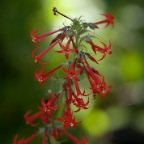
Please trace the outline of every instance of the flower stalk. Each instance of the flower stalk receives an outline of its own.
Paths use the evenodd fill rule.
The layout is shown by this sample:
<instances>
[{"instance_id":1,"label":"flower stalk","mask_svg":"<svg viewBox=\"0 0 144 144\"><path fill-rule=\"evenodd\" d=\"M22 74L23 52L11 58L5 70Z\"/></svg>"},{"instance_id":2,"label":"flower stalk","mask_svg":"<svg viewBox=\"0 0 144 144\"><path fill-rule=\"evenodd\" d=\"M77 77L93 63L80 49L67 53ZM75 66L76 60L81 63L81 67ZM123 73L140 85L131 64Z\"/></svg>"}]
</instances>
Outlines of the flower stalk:
<instances>
[{"instance_id":1,"label":"flower stalk","mask_svg":"<svg viewBox=\"0 0 144 144\"><path fill-rule=\"evenodd\" d=\"M81 141L69 133L68 134L68 129L72 128L76 129L78 124L79 126L82 120L78 122L74 114L82 110L86 110L90 108L90 101L92 96L94 101L97 95L103 99L109 92L112 85L107 86L104 75L99 72L95 67L101 62L98 61L105 60L106 56L112 54L112 45L110 41L107 45L102 39L98 44L93 42L93 40L98 38L90 32L98 28L97 24L98 25L106 23L106 27L110 25L110 24L114 26L114 17L109 13L102 14L105 16L105 19L97 22L87 22L78 18L73 19L58 11L55 6L52 11L55 16L58 14L70 20L72 25L64 26L63 28L50 32L44 33L46 34L37 35L37 30L31 31L31 39L34 44L35 48L32 52L32 57L35 61L40 63L42 67L38 73L37 69L34 74L35 76L35 80L38 81L41 86L44 86L44 84L54 79L54 74L58 70L64 74L60 77L55 79L55 88L60 81L61 86L59 90L53 92L49 91L47 98L41 98L41 106L38 106L38 109L36 113L30 116L31 111L26 112L24 116L26 123L33 127L37 127L41 126L38 131L28 138L26 139L22 138L21 140L17 142L17 135L14 137L13 144L27 144L39 134L41 133L43 135L42 140L42 144L54 144L55 142L59 142L59 138L64 134L76 144L88 144L88 139L83 136ZM53 49L56 45L59 46L60 50L52 51L57 53L57 55L64 54L66 62L61 63L53 69L48 71L44 73L44 68L41 59ZM46 37L53 35L53 34L57 34L55 38L51 42L48 47L38 54L36 54L40 48L39 49L38 43L44 41ZM89 87L82 90L80 84L83 76L86 79L89 85ZM88 52L90 47L94 54L100 53L103 56L99 59ZM88 61L92 61L95 65L93 68ZM77 109L75 110L71 109L73 105ZM87 93L88 88L91 92ZM99 46L100 43L103 46ZM38 123L34 123L35 120ZM70 56L73 55L73 57Z\"/></svg>"}]
</instances>

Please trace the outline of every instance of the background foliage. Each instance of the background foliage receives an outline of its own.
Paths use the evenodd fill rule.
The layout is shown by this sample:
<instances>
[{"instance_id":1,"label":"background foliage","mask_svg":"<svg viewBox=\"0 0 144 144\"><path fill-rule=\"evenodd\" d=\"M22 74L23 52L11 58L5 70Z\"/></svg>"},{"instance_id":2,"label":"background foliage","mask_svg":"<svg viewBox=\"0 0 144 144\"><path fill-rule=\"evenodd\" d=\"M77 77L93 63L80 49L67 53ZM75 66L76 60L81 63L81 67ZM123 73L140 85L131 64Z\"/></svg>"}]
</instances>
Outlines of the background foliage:
<instances>
[{"instance_id":1,"label":"background foliage","mask_svg":"<svg viewBox=\"0 0 144 144\"><path fill-rule=\"evenodd\" d=\"M144 64L143 66L144 59L143 55L144 51L143 43L144 39L144 21L143 17L144 13L144 5L143 0L127 0L123 1L107 0L81 0L77 1L65 0L19 0L10 1L6 0L0 2L0 12L1 16L0 29L1 34L0 37L0 104L0 143L7 144L11 143L13 138L16 133L19 133L19 137L28 136L32 134L35 130L26 125L23 119L23 115L27 110L32 109L36 110L42 96L46 96L47 90L40 87L35 81L33 77L33 72L37 66L31 57L31 52L34 47L30 37L30 32L34 29L38 29L41 33L60 28L60 25L67 24L68 20L59 16L53 16L52 11L53 6L55 6L64 13L72 17L79 17L81 14L86 21L96 21L101 17L98 15L107 11L111 12L115 18L115 29L109 28L99 30L97 33L99 36L112 41L113 45L113 54L107 57L98 67L102 73L104 73L108 82L112 82L113 86L110 92L103 101L98 97L92 107L88 112L81 112L77 119L85 119L81 127L77 130L77 135L82 132L88 135L91 143L103 144L114 143L120 144L128 143L127 140L137 141L136 143L144 141L142 137L144 133ZM56 61L56 55L48 55L49 67L52 67L63 59ZM135 137L130 136L135 134Z\"/></svg>"}]
</instances>

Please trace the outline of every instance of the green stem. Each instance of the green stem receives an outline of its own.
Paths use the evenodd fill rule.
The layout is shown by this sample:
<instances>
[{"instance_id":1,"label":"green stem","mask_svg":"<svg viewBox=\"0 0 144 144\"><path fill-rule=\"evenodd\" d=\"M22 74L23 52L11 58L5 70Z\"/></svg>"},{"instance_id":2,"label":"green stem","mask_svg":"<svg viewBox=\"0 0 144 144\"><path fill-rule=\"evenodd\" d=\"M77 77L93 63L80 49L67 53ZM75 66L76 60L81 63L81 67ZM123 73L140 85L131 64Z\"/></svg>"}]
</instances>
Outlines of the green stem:
<instances>
[{"instance_id":1,"label":"green stem","mask_svg":"<svg viewBox=\"0 0 144 144\"><path fill-rule=\"evenodd\" d=\"M64 95L60 95L61 99L59 101L58 108L57 117L61 117L64 111L65 105L66 105L65 100L65 96Z\"/></svg>"}]
</instances>

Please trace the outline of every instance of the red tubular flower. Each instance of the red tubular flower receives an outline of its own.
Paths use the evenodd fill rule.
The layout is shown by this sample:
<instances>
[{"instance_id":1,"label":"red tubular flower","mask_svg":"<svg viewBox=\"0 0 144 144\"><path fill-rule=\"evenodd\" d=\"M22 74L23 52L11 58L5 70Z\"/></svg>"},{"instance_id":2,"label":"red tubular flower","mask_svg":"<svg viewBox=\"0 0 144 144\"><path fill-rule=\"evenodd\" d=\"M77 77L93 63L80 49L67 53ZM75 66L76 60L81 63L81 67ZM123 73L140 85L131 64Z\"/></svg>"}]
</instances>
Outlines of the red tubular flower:
<instances>
[{"instance_id":1,"label":"red tubular flower","mask_svg":"<svg viewBox=\"0 0 144 144\"><path fill-rule=\"evenodd\" d=\"M89 82L91 86L90 89L92 89L94 99L96 96L97 93L98 95L101 91L101 89L99 87L99 83L98 83L91 78L89 74L88 76L87 74ZM100 83L100 78L99 81Z\"/></svg>"},{"instance_id":2,"label":"red tubular flower","mask_svg":"<svg viewBox=\"0 0 144 144\"><path fill-rule=\"evenodd\" d=\"M57 30L43 34L39 35L37 35L38 30L33 30L31 33L31 37L32 41L36 44L38 42L40 42L44 40L44 38L58 32L63 30L63 28L58 30Z\"/></svg>"},{"instance_id":3,"label":"red tubular flower","mask_svg":"<svg viewBox=\"0 0 144 144\"><path fill-rule=\"evenodd\" d=\"M73 99L72 98L74 93L71 86L71 81L69 79L63 86L64 88L65 93L66 91L66 104L69 105L72 103ZM64 85L65 85L65 86L64 87Z\"/></svg>"},{"instance_id":4,"label":"red tubular flower","mask_svg":"<svg viewBox=\"0 0 144 144\"><path fill-rule=\"evenodd\" d=\"M85 101L81 98L76 97L73 101L73 103L78 109L75 111L73 112L77 112L81 110L82 109L88 109L87 105L89 104L89 97L88 100L85 104L84 102Z\"/></svg>"},{"instance_id":5,"label":"red tubular flower","mask_svg":"<svg viewBox=\"0 0 144 144\"><path fill-rule=\"evenodd\" d=\"M97 84L101 81L100 80L98 76L99 76L99 73L95 73L95 71L93 69L93 67L92 69L86 59L85 57L84 60L86 65L85 68L88 79L92 78Z\"/></svg>"},{"instance_id":6,"label":"red tubular flower","mask_svg":"<svg viewBox=\"0 0 144 144\"><path fill-rule=\"evenodd\" d=\"M85 54L89 59L98 64L98 61L92 56L88 53L85 53Z\"/></svg>"},{"instance_id":7,"label":"red tubular flower","mask_svg":"<svg viewBox=\"0 0 144 144\"><path fill-rule=\"evenodd\" d=\"M64 72L67 76L65 79L69 81L68 82L69 88L71 84L70 81L73 80L74 82L77 93L77 95L83 95L83 94L80 90L78 83L79 79L78 80L77 75L80 74L81 70L82 69L79 69L75 71L76 59L71 66L69 70L68 70L64 68L62 68Z\"/></svg>"},{"instance_id":8,"label":"red tubular flower","mask_svg":"<svg viewBox=\"0 0 144 144\"><path fill-rule=\"evenodd\" d=\"M45 73L43 73L44 69L41 69L39 73L36 71L35 72L35 80L38 81L41 86L43 86L43 83L51 78L49 77L48 76L60 68L62 65L59 66Z\"/></svg>"},{"instance_id":9,"label":"red tubular flower","mask_svg":"<svg viewBox=\"0 0 144 144\"><path fill-rule=\"evenodd\" d=\"M74 128L79 124L82 122L77 122L75 121L75 117L73 117L72 113L69 106L67 104L67 108L64 112L63 118L57 118L59 121L63 122L64 129L66 129L70 127Z\"/></svg>"},{"instance_id":10,"label":"red tubular flower","mask_svg":"<svg viewBox=\"0 0 144 144\"><path fill-rule=\"evenodd\" d=\"M62 135L61 128L56 127L52 127L52 129L50 131L51 136L53 136L53 138L57 141L60 136Z\"/></svg>"},{"instance_id":11,"label":"red tubular flower","mask_svg":"<svg viewBox=\"0 0 144 144\"><path fill-rule=\"evenodd\" d=\"M103 20L98 22L95 22L96 25L106 23L106 26L104 27L106 27L111 24L114 28L114 18L111 13L104 13L106 14L101 14L103 15L107 18Z\"/></svg>"},{"instance_id":12,"label":"red tubular flower","mask_svg":"<svg viewBox=\"0 0 144 144\"><path fill-rule=\"evenodd\" d=\"M69 133L67 131L63 130L63 133L68 137L76 144L88 144L88 139L84 137L82 137L82 141L78 140L77 138L73 136Z\"/></svg>"},{"instance_id":13,"label":"red tubular flower","mask_svg":"<svg viewBox=\"0 0 144 144\"><path fill-rule=\"evenodd\" d=\"M106 85L105 81L104 76L102 76L102 80L100 85L99 86L101 90L101 98L104 98L107 93L108 95L108 93L112 86L112 84L108 86Z\"/></svg>"},{"instance_id":14,"label":"red tubular flower","mask_svg":"<svg viewBox=\"0 0 144 144\"><path fill-rule=\"evenodd\" d=\"M78 82L79 80L77 77L77 76L80 72L80 69L76 71L75 72L76 59L72 64L69 70L66 69L62 67L62 68L64 72L67 76L65 79L69 80L72 79L76 79Z\"/></svg>"},{"instance_id":15,"label":"red tubular flower","mask_svg":"<svg viewBox=\"0 0 144 144\"><path fill-rule=\"evenodd\" d=\"M102 80L101 81L98 77L99 81L96 81L91 78L90 75L87 74L91 87L91 90L92 88L94 99L96 96L96 94L100 94L102 99L103 98L104 98L105 95L108 94L109 91L112 86L112 85L107 86L104 79L104 76L102 76Z\"/></svg>"},{"instance_id":16,"label":"red tubular flower","mask_svg":"<svg viewBox=\"0 0 144 144\"><path fill-rule=\"evenodd\" d=\"M98 52L103 53L103 56L98 60L103 60L105 58L106 54L112 54L111 47L111 41L110 44L107 46L104 42L100 42L102 43L104 47L103 48L94 44L92 43L94 42L88 42L91 46L93 50L95 53ZM97 60L96 62L98 63ZM89 58L90 58L90 57L89 56ZM91 59L92 59L92 58L91 57Z\"/></svg>"},{"instance_id":17,"label":"red tubular flower","mask_svg":"<svg viewBox=\"0 0 144 144\"><path fill-rule=\"evenodd\" d=\"M50 45L55 42L59 40L63 41L65 37L65 33L61 33L59 34L51 41Z\"/></svg>"},{"instance_id":18,"label":"red tubular flower","mask_svg":"<svg viewBox=\"0 0 144 144\"><path fill-rule=\"evenodd\" d=\"M96 94L100 94L102 90L100 87L101 83L102 83L100 78L102 75L97 71L90 67L90 66L86 59L84 57L85 65L85 69L89 82L91 87L89 88L91 88L94 95L94 99L96 95Z\"/></svg>"},{"instance_id":19,"label":"red tubular flower","mask_svg":"<svg viewBox=\"0 0 144 144\"><path fill-rule=\"evenodd\" d=\"M40 117L41 121L46 124L48 124L50 122L49 119L49 115L47 113L43 113Z\"/></svg>"},{"instance_id":20,"label":"red tubular flower","mask_svg":"<svg viewBox=\"0 0 144 144\"><path fill-rule=\"evenodd\" d=\"M109 40L109 45L107 45L103 42L100 43L102 43L104 47L103 48L94 44L91 38L87 37L85 38L85 42L89 43L91 46L91 47L95 54L97 53L95 52L99 52L103 54L103 56L98 60L103 60L105 58L106 54L112 54L111 47L112 46L110 41ZM88 58L97 63L99 63L89 54L85 53L86 55L87 57L88 55Z\"/></svg>"},{"instance_id":21,"label":"red tubular flower","mask_svg":"<svg viewBox=\"0 0 144 144\"><path fill-rule=\"evenodd\" d=\"M111 47L111 42L109 40L109 45L107 46L104 42L100 42L102 43L104 47L102 48L98 48L98 51L101 53L103 53L103 56L98 60L103 60L105 58L106 54L112 54Z\"/></svg>"},{"instance_id":22,"label":"red tubular flower","mask_svg":"<svg viewBox=\"0 0 144 144\"><path fill-rule=\"evenodd\" d=\"M39 107L40 110L44 112L47 112L49 114L47 115L52 115L52 111L57 109L59 107L54 105L55 103L55 102L59 96L59 94L55 95L54 94L55 97L52 96L54 95L51 94L49 99L47 102L43 99L45 98L42 98L41 103L43 107Z\"/></svg>"},{"instance_id":23,"label":"red tubular flower","mask_svg":"<svg viewBox=\"0 0 144 144\"><path fill-rule=\"evenodd\" d=\"M35 57L35 53L39 47L36 47L32 52L32 57L34 58L35 62L37 62L49 51L57 44L59 43L60 39L58 40L57 41L53 43L43 51L39 54L36 56Z\"/></svg>"},{"instance_id":24,"label":"red tubular flower","mask_svg":"<svg viewBox=\"0 0 144 144\"><path fill-rule=\"evenodd\" d=\"M27 124L30 124L28 125L35 127L33 126L37 126L37 124L34 124L33 121L38 118L42 115L43 115L43 111L40 111L30 116L29 115L31 112L31 110L30 110L26 112L24 116L24 118Z\"/></svg>"},{"instance_id":25,"label":"red tubular flower","mask_svg":"<svg viewBox=\"0 0 144 144\"><path fill-rule=\"evenodd\" d=\"M55 51L59 53L64 53L67 60L69 57L69 53L72 52L76 52L78 50L74 49L71 49L70 46L70 42L72 41L72 37L70 37L66 45L67 46L62 45L60 41L59 44L62 50Z\"/></svg>"},{"instance_id":26,"label":"red tubular flower","mask_svg":"<svg viewBox=\"0 0 144 144\"><path fill-rule=\"evenodd\" d=\"M92 49L95 54L97 54L95 53L99 50L97 49L101 49L101 47L96 45L95 45L90 37L87 37L83 40L86 40L84 41L90 44Z\"/></svg>"},{"instance_id":27,"label":"red tubular flower","mask_svg":"<svg viewBox=\"0 0 144 144\"><path fill-rule=\"evenodd\" d=\"M27 139L24 138L20 139L17 143L17 139L18 135L15 136L13 140L13 144L27 144L32 140L38 135L38 133L34 133L34 134L27 138Z\"/></svg>"}]
</instances>

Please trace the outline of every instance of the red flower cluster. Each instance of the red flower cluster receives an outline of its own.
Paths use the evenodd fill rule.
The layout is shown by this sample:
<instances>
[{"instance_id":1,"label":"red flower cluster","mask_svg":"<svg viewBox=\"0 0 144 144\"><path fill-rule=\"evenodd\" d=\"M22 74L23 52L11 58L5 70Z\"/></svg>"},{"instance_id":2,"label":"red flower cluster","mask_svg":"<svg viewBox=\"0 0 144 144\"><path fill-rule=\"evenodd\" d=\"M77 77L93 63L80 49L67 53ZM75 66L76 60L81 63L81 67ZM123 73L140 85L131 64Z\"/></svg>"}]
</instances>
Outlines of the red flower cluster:
<instances>
[{"instance_id":1,"label":"red flower cluster","mask_svg":"<svg viewBox=\"0 0 144 144\"><path fill-rule=\"evenodd\" d=\"M50 80L54 77L53 73L58 70L63 72L64 77L61 77L61 88L59 92L57 93L48 92L48 98L46 101L43 97L41 100L41 106L38 107L39 110L34 114L30 116L31 110L25 113L24 118L27 124L34 127L40 125L42 126L37 133L34 134L25 140L24 138L17 142L16 143L17 134L14 139L13 144L26 144L33 139L40 133L43 133L43 137L42 144L46 144L47 143L52 144L52 141L58 141L58 138L64 134L72 140L76 144L88 144L88 140L82 137L82 141L79 140L66 131L70 127L74 128L82 122L76 120L73 112L78 112L83 109L88 109L90 97L93 96L93 100L99 94L103 99L109 91L112 85L107 86L105 80L104 75L99 72L89 64L89 60L97 64L98 64L100 60L103 60L107 55L112 53L111 48L111 42L105 43L102 41L99 42L101 46L98 45L93 42L93 39L96 38L90 31L97 29L99 24L106 24L106 26L110 25L114 26L114 17L109 13L103 14L105 19L97 22L91 23L87 23L80 18L76 19L72 19L65 15L61 13L55 8L53 8L54 15L59 14L71 20L72 24L69 26L65 26L62 28L54 31L39 35L37 35L37 30L31 31L31 38L34 43L35 48L32 52L32 56L36 62L42 64L41 59L55 46L59 44L60 50L54 51L59 54L64 54L67 61L63 63L49 71L45 72L43 67L40 71L35 70L35 80L38 81L41 86L44 86L44 83ZM57 34L55 38L51 42L49 46L44 50L39 53L40 49L38 43L42 41L47 37L52 35ZM91 92L87 93L85 88L83 91L80 86L80 80L85 76L89 84L89 88ZM87 47L86 49L87 43L91 48L94 54L99 53L102 55L100 59L97 59L89 53ZM77 110L72 110L71 108L72 104ZM85 101L84 96L87 100ZM73 55L73 57L70 56Z\"/></svg>"}]
</instances>

